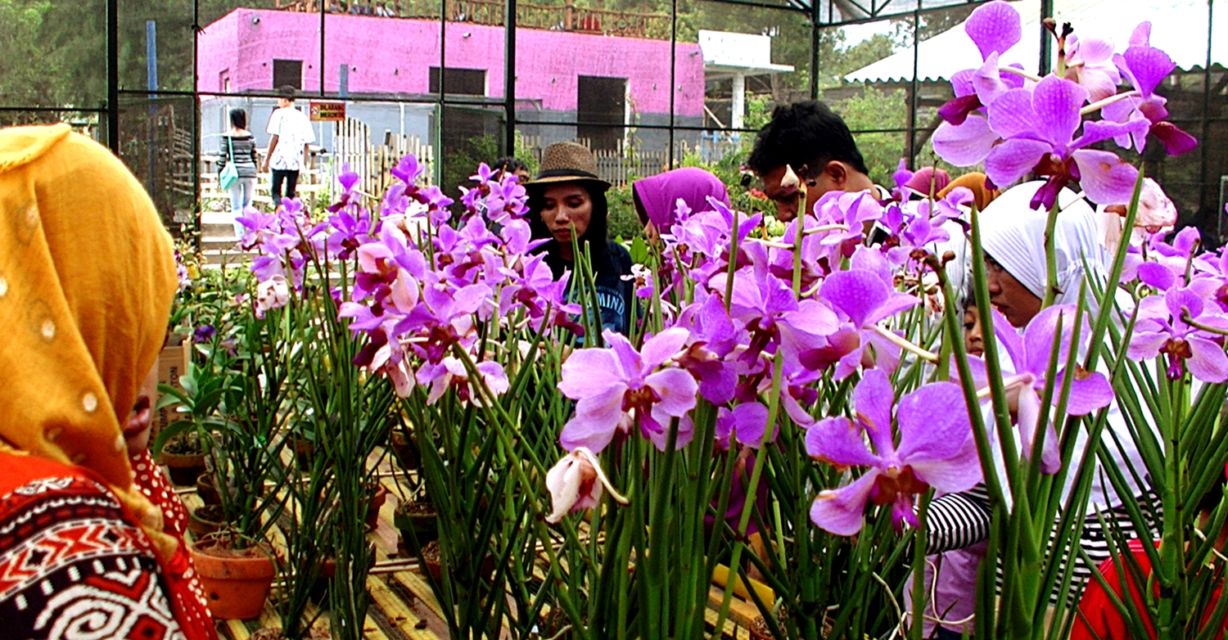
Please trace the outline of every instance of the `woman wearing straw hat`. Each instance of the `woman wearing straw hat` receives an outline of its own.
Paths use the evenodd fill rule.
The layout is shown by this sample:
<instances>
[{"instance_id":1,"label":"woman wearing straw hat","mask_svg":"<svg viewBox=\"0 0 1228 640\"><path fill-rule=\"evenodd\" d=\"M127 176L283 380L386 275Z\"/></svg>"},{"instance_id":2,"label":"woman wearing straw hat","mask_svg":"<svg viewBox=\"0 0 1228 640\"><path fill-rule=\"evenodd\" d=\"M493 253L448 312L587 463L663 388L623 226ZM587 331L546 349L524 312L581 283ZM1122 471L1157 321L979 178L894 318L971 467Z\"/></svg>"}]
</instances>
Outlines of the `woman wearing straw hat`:
<instances>
[{"instance_id":1,"label":"woman wearing straw hat","mask_svg":"<svg viewBox=\"0 0 1228 640\"><path fill-rule=\"evenodd\" d=\"M607 238L608 208L606 192L611 185L597 176L595 158L590 150L574 141L552 144L545 149L539 175L525 185L529 195L530 221L534 238L550 238L539 250L546 252L545 260L557 280L567 270L576 271L573 238L582 253L586 246L594 275L602 328L624 334L628 332L634 284L623 276L630 276L632 261L626 249Z\"/></svg>"}]
</instances>

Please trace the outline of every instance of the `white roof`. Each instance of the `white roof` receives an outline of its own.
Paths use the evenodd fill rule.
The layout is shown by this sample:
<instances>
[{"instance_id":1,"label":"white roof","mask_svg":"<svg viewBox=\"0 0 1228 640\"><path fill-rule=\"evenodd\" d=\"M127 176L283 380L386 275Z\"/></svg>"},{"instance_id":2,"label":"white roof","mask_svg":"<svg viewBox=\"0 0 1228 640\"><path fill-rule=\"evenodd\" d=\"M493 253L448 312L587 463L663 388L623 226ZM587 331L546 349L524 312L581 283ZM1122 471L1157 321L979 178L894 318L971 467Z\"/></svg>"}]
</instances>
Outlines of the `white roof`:
<instances>
[{"instance_id":1,"label":"white roof","mask_svg":"<svg viewBox=\"0 0 1228 640\"><path fill-rule=\"evenodd\" d=\"M699 44L703 55L705 72L710 77L721 74L733 74L754 75L792 72L795 68L790 65L772 64L771 59L771 38L767 35L701 30L697 33Z\"/></svg>"},{"instance_id":2,"label":"white roof","mask_svg":"<svg viewBox=\"0 0 1228 640\"><path fill-rule=\"evenodd\" d=\"M1111 42L1117 50L1123 49L1134 28L1142 21L1152 20L1151 44L1165 51L1182 70L1206 65L1208 23L1208 0L1066 0L1058 3L1056 19L1059 23L1070 22L1080 38L1099 38ZM948 79L958 71L979 66L980 55L961 24L920 43L918 49L917 75L920 80ZM1038 69L1041 32L1039 0L1021 0L1011 3L1021 13L1023 38L1002 59L1003 63L1019 63L1029 70ZM913 76L913 47L905 47L901 51L844 76L849 82L877 82L911 80ZM1213 45L1213 64L1228 64L1228 12L1216 11L1213 26L1220 42Z\"/></svg>"}]
</instances>

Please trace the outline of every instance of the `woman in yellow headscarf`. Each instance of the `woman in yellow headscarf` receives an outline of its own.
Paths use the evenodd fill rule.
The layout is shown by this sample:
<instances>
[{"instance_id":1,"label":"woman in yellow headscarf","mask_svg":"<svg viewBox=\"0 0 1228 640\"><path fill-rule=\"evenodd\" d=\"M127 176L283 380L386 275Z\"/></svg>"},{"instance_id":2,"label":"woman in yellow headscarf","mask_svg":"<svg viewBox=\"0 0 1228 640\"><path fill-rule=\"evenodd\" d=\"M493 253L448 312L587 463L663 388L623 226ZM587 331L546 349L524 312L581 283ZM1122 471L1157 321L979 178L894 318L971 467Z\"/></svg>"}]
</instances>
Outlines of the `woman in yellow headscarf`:
<instances>
[{"instance_id":1,"label":"woman in yellow headscarf","mask_svg":"<svg viewBox=\"0 0 1228 640\"><path fill-rule=\"evenodd\" d=\"M0 393L0 614L4 636L50 638L86 637L215 638L183 541L165 529L163 513L136 484L130 453L142 455L148 421L133 408L147 409L150 399L141 389L161 347L177 282L171 243L148 196L122 163L101 146L60 126L0 129Z\"/></svg>"}]
</instances>

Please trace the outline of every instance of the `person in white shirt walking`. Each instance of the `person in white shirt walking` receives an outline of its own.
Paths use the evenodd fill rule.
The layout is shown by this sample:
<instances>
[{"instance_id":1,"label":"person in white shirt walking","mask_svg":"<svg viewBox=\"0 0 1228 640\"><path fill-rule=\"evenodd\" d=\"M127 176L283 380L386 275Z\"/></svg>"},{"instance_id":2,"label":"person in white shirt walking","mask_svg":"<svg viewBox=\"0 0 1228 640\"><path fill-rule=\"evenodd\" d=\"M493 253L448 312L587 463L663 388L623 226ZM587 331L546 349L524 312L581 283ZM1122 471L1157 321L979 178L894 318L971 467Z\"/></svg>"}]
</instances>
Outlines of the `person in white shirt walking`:
<instances>
[{"instance_id":1,"label":"person in white shirt walking","mask_svg":"<svg viewBox=\"0 0 1228 640\"><path fill-rule=\"evenodd\" d=\"M266 171L272 168L272 196L274 207L279 206L281 198L294 198L300 171L308 167L309 145L315 142L315 135L307 115L295 108L294 104L296 89L289 84L279 88L278 108L272 114L266 131L272 136L262 168Z\"/></svg>"}]
</instances>

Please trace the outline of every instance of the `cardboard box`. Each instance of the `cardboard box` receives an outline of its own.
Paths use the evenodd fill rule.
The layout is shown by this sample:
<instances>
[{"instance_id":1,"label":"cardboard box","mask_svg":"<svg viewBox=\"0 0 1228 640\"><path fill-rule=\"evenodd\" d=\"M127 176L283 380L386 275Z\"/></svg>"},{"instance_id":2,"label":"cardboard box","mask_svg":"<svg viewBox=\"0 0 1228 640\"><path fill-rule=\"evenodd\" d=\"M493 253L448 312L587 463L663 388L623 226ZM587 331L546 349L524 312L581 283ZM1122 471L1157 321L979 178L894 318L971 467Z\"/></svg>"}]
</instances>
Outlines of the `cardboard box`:
<instances>
[{"instance_id":1,"label":"cardboard box","mask_svg":"<svg viewBox=\"0 0 1228 640\"><path fill-rule=\"evenodd\" d=\"M191 344L166 344L158 357L157 366L158 384L165 384L182 389L180 377L186 374L191 353ZM152 420L151 435L151 442L161 430L175 420L175 407L165 407L158 410Z\"/></svg>"}]
</instances>

